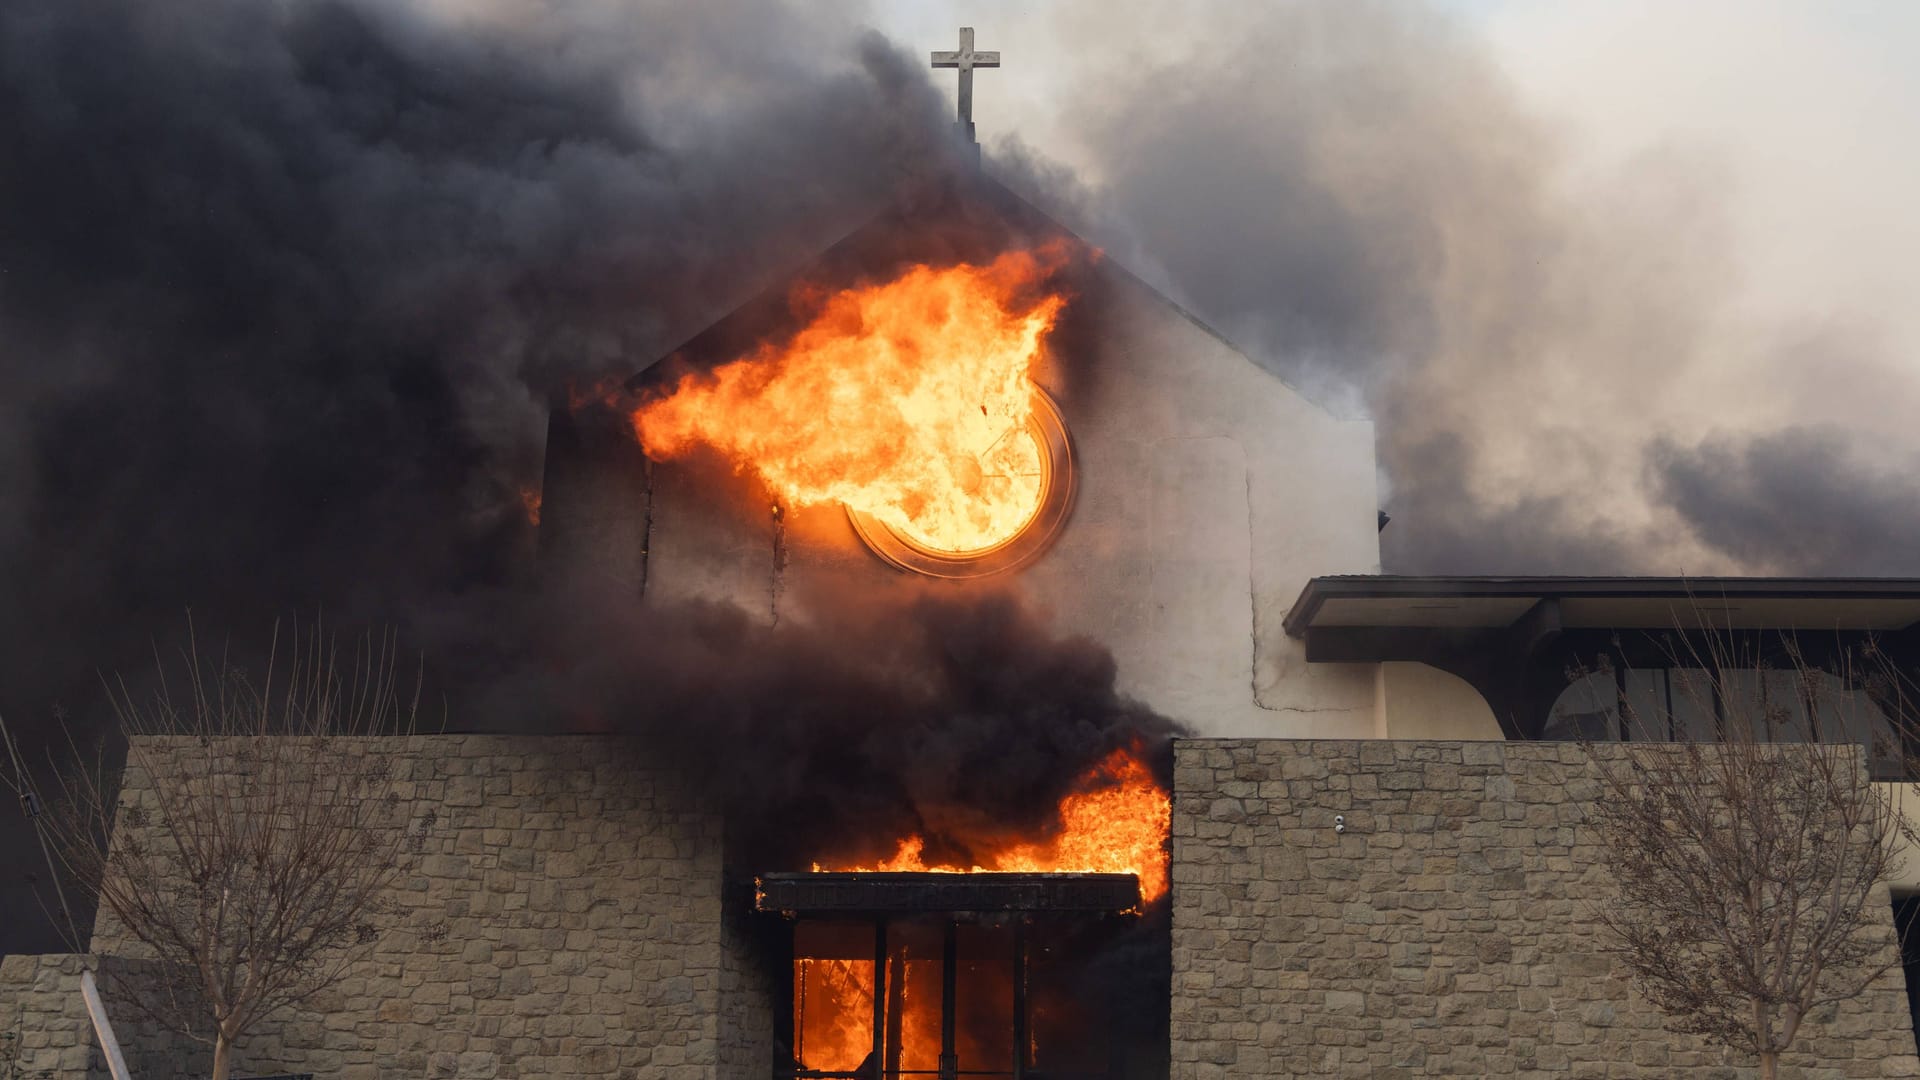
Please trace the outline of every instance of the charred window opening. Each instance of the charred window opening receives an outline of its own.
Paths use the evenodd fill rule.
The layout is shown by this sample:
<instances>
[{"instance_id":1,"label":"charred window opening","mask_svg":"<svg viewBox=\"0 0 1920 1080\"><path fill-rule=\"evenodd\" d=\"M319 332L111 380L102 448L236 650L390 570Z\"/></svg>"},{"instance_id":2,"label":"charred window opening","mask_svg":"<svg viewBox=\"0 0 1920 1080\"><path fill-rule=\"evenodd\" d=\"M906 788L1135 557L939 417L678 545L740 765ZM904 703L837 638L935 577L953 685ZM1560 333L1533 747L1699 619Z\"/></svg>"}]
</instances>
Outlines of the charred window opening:
<instances>
[{"instance_id":1,"label":"charred window opening","mask_svg":"<svg viewBox=\"0 0 1920 1080\"><path fill-rule=\"evenodd\" d=\"M900 1080L911 1077L1022 1080L1119 1080L1142 1055L1135 1042L1164 1042L1164 1036L1130 1022L1127 999L1144 989L1114 975L1114 953L1139 936L1138 885L1130 875L948 874L795 874L763 877L759 906L791 919L790 969L776 1005L775 1080ZM957 902L972 910L944 909Z\"/></svg>"}]
</instances>

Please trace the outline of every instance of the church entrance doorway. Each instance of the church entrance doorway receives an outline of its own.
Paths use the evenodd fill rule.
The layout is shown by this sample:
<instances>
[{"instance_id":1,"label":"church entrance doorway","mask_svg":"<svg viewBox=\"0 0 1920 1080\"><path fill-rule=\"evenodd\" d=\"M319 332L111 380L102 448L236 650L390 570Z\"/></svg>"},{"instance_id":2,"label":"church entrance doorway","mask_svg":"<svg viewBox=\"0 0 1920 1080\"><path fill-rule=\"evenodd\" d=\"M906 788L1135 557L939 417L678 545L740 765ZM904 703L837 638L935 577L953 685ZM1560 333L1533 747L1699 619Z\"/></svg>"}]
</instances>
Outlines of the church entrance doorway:
<instances>
[{"instance_id":1,"label":"church entrance doorway","mask_svg":"<svg viewBox=\"0 0 1920 1080\"><path fill-rule=\"evenodd\" d=\"M791 930L790 971L781 988L787 1000L775 1003L775 1080L960 1080L1118 1080L1130 1037L1113 1004L1126 987L1114 985L1104 953L1137 920L1138 886L1131 874L769 874L760 879L759 908L785 915Z\"/></svg>"}]
</instances>

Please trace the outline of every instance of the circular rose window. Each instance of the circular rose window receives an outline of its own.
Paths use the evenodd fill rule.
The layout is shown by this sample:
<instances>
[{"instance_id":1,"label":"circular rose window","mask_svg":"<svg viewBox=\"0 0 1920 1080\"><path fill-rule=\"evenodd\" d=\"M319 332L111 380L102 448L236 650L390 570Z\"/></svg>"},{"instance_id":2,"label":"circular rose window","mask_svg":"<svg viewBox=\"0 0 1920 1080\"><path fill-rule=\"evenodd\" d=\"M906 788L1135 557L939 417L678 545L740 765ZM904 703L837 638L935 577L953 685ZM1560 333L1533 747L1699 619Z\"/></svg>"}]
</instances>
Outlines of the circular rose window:
<instances>
[{"instance_id":1,"label":"circular rose window","mask_svg":"<svg viewBox=\"0 0 1920 1080\"><path fill-rule=\"evenodd\" d=\"M1075 488L1070 439L1059 411L1049 396L1036 385L1026 419L983 432L976 445L952 457L946 466L955 480L948 502L920 507L913 516L893 521L850 507L846 510L855 530L874 552L897 567L936 577L963 578L998 573L1023 565L1044 551L1070 512Z\"/></svg>"}]
</instances>

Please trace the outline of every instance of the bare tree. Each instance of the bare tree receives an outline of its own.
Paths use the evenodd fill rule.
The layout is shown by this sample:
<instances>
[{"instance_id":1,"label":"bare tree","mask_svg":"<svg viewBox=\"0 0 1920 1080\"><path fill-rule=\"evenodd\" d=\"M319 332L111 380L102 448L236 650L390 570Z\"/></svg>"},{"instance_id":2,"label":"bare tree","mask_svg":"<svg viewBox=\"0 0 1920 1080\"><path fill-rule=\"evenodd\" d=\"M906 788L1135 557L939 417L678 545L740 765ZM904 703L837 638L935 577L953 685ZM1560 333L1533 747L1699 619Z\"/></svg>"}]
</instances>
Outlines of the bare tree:
<instances>
[{"instance_id":1,"label":"bare tree","mask_svg":"<svg viewBox=\"0 0 1920 1080\"><path fill-rule=\"evenodd\" d=\"M137 697L116 679L109 691L126 745L124 789L103 751L60 771L48 827L57 856L78 881L98 895L103 930L114 923L162 972L159 986L130 987L126 997L167 1027L212 1046L214 1080L226 1080L234 1046L259 1020L336 982L377 933L386 891L411 848L385 740L362 737L411 732L416 702L400 694L391 639L363 640L344 654L317 628L286 646L276 633L264 672L256 679L224 657L209 663L190 645L176 665L161 665L157 691Z\"/></svg>"},{"instance_id":2,"label":"bare tree","mask_svg":"<svg viewBox=\"0 0 1920 1080\"><path fill-rule=\"evenodd\" d=\"M1885 938L1887 884L1899 868L1899 850L1916 835L1891 787L1871 781L1865 758L1901 755L1895 728L1907 714L1902 676L1870 646L1827 670L1808 663L1791 635L1780 635L1776 664L1764 666L1735 646L1729 633L1684 634L1667 674L1680 705L1650 704L1623 691L1615 704L1629 742L1621 746L1589 746L1603 780L1590 823L1624 902L1595 909L1595 916L1649 1000L1666 1014L1673 1030L1700 1035L1755 1058L1769 1080L1810 1012L1857 997L1900 960Z\"/></svg>"}]
</instances>

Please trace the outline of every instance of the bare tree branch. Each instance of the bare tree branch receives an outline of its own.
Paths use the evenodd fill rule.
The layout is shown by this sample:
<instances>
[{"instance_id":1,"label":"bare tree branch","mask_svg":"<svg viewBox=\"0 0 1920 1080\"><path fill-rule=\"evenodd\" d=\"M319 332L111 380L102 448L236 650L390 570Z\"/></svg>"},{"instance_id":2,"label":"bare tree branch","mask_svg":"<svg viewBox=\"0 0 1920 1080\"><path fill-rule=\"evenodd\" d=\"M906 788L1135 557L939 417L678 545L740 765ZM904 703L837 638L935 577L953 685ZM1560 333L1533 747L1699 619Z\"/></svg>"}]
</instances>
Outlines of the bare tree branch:
<instances>
[{"instance_id":1,"label":"bare tree branch","mask_svg":"<svg viewBox=\"0 0 1920 1080\"><path fill-rule=\"evenodd\" d=\"M1887 736L1908 714L1883 712L1884 683L1907 684L1876 649L1849 655L1831 671L1809 665L1792 634L1781 634L1778 666L1763 665L1737 647L1731 633L1677 634L1670 668L1693 673L1680 686L1692 716L1714 715L1720 741L1668 743L1668 734L1683 729L1672 704L1646 711L1622 691L1615 702L1628 741L1621 745L1585 743L1601 775L1601 794L1589 819L1622 902L1594 910L1595 918L1649 1001L1666 1013L1673 1030L1700 1035L1755 1058L1769 1079L1809 1013L1856 997L1899 962L1884 933L1886 885L1899 870L1899 850L1916 835L1889 786L1871 781L1866 757L1885 748L1844 741L1862 732L1908 747L1914 740Z\"/></svg>"},{"instance_id":2,"label":"bare tree branch","mask_svg":"<svg viewBox=\"0 0 1920 1080\"><path fill-rule=\"evenodd\" d=\"M346 656L320 626L282 642L277 626L265 670L257 683L223 652L209 663L191 643L172 666L161 662L156 693L139 699L116 677L107 686L127 747L123 777L109 768L103 753L74 751L70 767L60 770L48 834L68 872L98 895L102 914L166 972L161 990L127 996L169 1028L214 1046L214 1080L228 1076L233 1045L260 1020L333 984L372 941L385 915L387 888L413 852L386 740L365 736L411 734L417 701L401 695L392 636L361 639Z\"/></svg>"}]
</instances>

